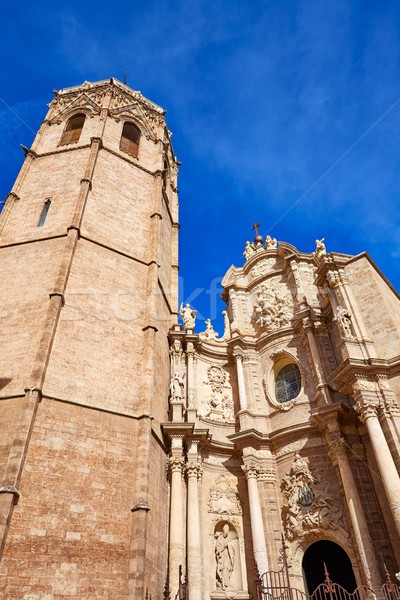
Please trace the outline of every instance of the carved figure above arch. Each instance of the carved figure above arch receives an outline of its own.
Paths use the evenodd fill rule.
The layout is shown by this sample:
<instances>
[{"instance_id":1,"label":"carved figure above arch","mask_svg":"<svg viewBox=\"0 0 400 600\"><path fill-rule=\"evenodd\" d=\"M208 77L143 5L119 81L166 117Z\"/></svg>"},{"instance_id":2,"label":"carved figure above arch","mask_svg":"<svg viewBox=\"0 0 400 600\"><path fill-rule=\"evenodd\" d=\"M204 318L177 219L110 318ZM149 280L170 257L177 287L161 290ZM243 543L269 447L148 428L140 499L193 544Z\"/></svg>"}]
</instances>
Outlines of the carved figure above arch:
<instances>
[{"instance_id":1,"label":"carved figure above arch","mask_svg":"<svg viewBox=\"0 0 400 600\"><path fill-rule=\"evenodd\" d=\"M294 461L289 472L282 479L281 489L286 500L282 508L282 518L286 536L289 541L314 532L319 535L322 530L336 531L342 528L343 518L343 512L342 508L334 496L329 493L324 471L320 469L311 471L307 462L296 452Z\"/></svg>"},{"instance_id":2,"label":"carved figure above arch","mask_svg":"<svg viewBox=\"0 0 400 600\"><path fill-rule=\"evenodd\" d=\"M234 485L223 475L220 475L216 480L213 486L210 490L208 504L209 512L220 514L242 515L242 508L239 497Z\"/></svg>"}]
</instances>

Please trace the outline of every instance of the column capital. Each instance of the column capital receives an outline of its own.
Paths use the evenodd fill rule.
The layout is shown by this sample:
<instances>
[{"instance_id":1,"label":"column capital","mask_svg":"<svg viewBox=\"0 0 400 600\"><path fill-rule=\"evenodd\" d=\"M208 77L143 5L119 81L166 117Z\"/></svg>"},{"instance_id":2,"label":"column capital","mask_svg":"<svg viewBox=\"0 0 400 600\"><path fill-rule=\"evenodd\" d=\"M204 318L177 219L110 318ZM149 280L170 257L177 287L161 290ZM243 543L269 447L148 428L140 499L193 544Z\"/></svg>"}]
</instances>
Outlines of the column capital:
<instances>
[{"instance_id":1,"label":"column capital","mask_svg":"<svg viewBox=\"0 0 400 600\"><path fill-rule=\"evenodd\" d=\"M246 478L246 480L253 479L257 479L259 471L259 466L254 462L250 462L252 463L247 463L241 466Z\"/></svg>"},{"instance_id":2,"label":"column capital","mask_svg":"<svg viewBox=\"0 0 400 600\"><path fill-rule=\"evenodd\" d=\"M183 456L171 456L169 457L168 458L168 466L170 473L178 471L181 473L184 465L184 460Z\"/></svg>"},{"instance_id":3,"label":"column capital","mask_svg":"<svg viewBox=\"0 0 400 600\"><path fill-rule=\"evenodd\" d=\"M378 417L378 411L380 407L379 400L377 399L365 398L361 398L354 406L355 410L359 415L360 420L364 423L368 418L374 417Z\"/></svg>"},{"instance_id":4,"label":"column capital","mask_svg":"<svg viewBox=\"0 0 400 600\"><path fill-rule=\"evenodd\" d=\"M331 461L334 465L338 464L339 460L348 459L348 447L347 443L344 438L338 435L335 438L328 440L328 455Z\"/></svg>"},{"instance_id":5,"label":"column capital","mask_svg":"<svg viewBox=\"0 0 400 600\"><path fill-rule=\"evenodd\" d=\"M188 462L186 465L186 474L188 479L194 477L199 481L201 482L203 469L202 468L202 463L201 459L199 459L195 462Z\"/></svg>"},{"instance_id":6,"label":"column capital","mask_svg":"<svg viewBox=\"0 0 400 600\"><path fill-rule=\"evenodd\" d=\"M232 354L235 359L237 362L240 361L242 362L244 358L244 352L242 348L238 347L236 347L235 349L234 347Z\"/></svg>"}]
</instances>

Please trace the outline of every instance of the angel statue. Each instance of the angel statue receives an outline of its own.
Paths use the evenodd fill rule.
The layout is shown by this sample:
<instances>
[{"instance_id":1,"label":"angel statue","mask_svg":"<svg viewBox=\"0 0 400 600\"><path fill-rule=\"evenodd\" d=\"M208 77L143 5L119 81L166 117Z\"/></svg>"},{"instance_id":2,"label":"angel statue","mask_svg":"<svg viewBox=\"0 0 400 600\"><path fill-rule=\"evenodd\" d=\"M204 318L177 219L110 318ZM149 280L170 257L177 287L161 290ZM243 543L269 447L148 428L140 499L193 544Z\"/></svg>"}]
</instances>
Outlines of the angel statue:
<instances>
[{"instance_id":1,"label":"angel statue","mask_svg":"<svg viewBox=\"0 0 400 600\"><path fill-rule=\"evenodd\" d=\"M184 328L186 330L194 330L197 311L190 308L190 304L183 305L183 301L181 304L180 310L180 314L183 320Z\"/></svg>"}]
</instances>

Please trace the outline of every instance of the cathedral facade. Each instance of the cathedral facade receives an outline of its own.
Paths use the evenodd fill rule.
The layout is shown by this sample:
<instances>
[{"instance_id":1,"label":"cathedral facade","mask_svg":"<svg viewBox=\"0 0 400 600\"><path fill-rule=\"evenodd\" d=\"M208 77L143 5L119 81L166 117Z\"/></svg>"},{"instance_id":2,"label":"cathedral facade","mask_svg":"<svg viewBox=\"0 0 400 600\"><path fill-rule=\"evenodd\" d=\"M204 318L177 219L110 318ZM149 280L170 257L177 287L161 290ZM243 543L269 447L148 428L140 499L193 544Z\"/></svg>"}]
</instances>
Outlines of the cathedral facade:
<instances>
[{"instance_id":1,"label":"cathedral facade","mask_svg":"<svg viewBox=\"0 0 400 600\"><path fill-rule=\"evenodd\" d=\"M288 243L258 236L245 244L243 265L230 267L223 280L224 330L219 336L209 319L199 334L194 307L178 305L178 168L162 108L113 78L61 90L55 96L21 170L0 217L2 352L0 379L0 549L0 598L7 600L108 600L182 598L182 588L190 600L257 599L256 578L285 567L291 587L310 594L320 582L321 564L350 592L363 585L378 594L387 570L393 578L400 566L400 297L367 254L328 253L323 240L317 240L314 253L302 253Z\"/></svg>"}]
</instances>

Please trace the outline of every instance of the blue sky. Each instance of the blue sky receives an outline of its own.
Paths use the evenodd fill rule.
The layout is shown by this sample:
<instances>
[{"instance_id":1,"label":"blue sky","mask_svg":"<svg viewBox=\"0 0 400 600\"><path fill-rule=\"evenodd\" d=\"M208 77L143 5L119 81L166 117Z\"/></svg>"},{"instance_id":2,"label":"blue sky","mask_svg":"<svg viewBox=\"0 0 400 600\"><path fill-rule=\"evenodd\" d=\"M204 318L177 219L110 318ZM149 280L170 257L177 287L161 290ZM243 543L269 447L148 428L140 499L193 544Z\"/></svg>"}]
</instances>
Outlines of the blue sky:
<instances>
[{"instance_id":1,"label":"blue sky","mask_svg":"<svg viewBox=\"0 0 400 600\"><path fill-rule=\"evenodd\" d=\"M0 140L1 188L3 201L23 163L20 143L29 146L44 116L53 89L126 74L130 85L166 109L168 128L172 130L175 153L182 162L179 182L181 219L180 258L183 299L190 299L203 318L224 310L222 300L215 305L215 292L207 293L216 277L222 277L231 264L242 265L245 241L251 238L250 226L257 220L262 222L261 233L267 232L307 253L315 249L315 238L326 237L327 250L355 254L366 250L394 285L400 289L400 201L400 101L400 11L399 2L367 2L344 0L199 2L135 1L110 3L98 2L4 3L0 9L3 66L0 84L0 123L3 133ZM270 228L353 145L357 144L277 226ZM26 126L4 105L4 101L25 121Z\"/></svg>"}]
</instances>

